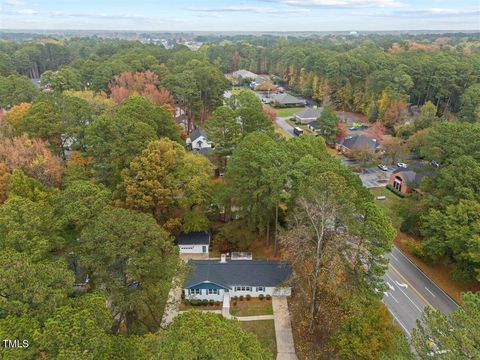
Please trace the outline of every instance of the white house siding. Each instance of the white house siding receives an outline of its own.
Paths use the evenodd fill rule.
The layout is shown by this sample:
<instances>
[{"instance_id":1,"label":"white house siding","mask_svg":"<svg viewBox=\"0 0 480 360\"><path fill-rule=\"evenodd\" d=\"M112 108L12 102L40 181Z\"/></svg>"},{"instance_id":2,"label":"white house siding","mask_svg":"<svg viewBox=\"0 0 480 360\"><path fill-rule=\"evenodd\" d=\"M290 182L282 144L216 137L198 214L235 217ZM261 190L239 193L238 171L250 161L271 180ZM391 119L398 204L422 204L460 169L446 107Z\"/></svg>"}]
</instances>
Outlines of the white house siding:
<instances>
[{"instance_id":1,"label":"white house siding","mask_svg":"<svg viewBox=\"0 0 480 360\"><path fill-rule=\"evenodd\" d=\"M189 294L189 289L184 289L185 293L185 298L189 300L197 299L202 300L207 299L205 300L223 301L224 294L224 290L223 289L219 289L217 294L208 294L208 290L206 289L200 289L201 293L202 294L198 294L192 295L194 294Z\"/></svg>"},{"instance_id":2,"label":"white house siding","mask_svg":"<svg viewBox=\"0 0 480 360\"><path fill-rule=\"evenodd\" d=\"M284 288L264 287L264 291L258 291L258 287L251 287L251 291L241 291L235 290L235 287L232 287L232 290L230 290L230 295L231 297L235 296L239 296L241 295L246 296L247 294L253 297L258 297L260 294L273 296L274 295L284 294L286 296L290 296L290 289L292 289L288 287Z\"/></svg>"},{"instance_id":3,"label":"white house siding","mask_svg":"<svg viewBox=\"0 0 480 360\"><path fill-rule=\"evenodd\" d=\"M211 144L205 137L201 136L199 137L193 141L192 142L192 149L196 149L211 148Z\"/></svg>"},{"instance_id":4,"label":"white house siding","mask_svg":"<svg viewBox=\"0 0 480 360\"><path fill-rule=\"evenodd\" d=\"M210 252L209 251L209 246L207 245L179 245L179 249L181 254L183 253L188 254L195 254L204 253L203 250L203 246L206 246L206 253Z\"/></svg>"},{"instance_id":5,"label":"white house siding","mask_svg":"<svg viewBox=\"0 0 480 360\"><path fill-rule=\"evenodd\" d=\"M243 291L235 290L234 286L229 292L231 298L235 296L244 296L249 295L252 297L258 297L260 294L274 296L291 296L291 287L277 287L279 288L271 287L265 287L263 291L258 291L257 287L252 287L252 291ZM219 289L219 294L208 294L208 289L201 289L201 294L189 294L189 289L184 289L185 293L185 298L190 300L195 299L205 300L223 301L223 298L225 290Z\"/></svg>"}]
</instances>

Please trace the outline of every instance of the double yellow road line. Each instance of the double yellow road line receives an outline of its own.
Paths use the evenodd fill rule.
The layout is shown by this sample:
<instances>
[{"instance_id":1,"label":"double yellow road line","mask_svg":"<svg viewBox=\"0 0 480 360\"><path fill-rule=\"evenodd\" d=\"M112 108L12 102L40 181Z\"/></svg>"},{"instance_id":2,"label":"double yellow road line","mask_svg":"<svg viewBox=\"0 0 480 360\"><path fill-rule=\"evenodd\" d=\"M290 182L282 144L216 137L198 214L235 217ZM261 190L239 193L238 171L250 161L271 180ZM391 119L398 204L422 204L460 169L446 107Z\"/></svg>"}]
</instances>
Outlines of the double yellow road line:
<instances>
[{"instance_id":1,"label":"double yellow road line","mask_svg":"<svg viewBox=\"0 0 480 360\"><path fill-rule=\"evenodd\" d=\"M390 263L390 267L406 284L414 291L416 295L430 307L433 309L437 309L412 285L398 270Z\"/></svg>"}]
</instances>

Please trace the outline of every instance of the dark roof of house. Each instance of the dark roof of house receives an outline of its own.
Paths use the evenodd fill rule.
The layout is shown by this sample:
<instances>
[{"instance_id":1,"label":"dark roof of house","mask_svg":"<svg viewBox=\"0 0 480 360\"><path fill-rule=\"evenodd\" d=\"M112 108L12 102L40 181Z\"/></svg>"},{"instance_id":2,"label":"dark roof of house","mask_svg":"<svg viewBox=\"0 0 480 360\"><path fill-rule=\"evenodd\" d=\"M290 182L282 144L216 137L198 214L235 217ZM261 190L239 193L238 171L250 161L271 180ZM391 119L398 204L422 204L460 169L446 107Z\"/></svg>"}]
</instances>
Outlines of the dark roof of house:
<instances>
[{"instance_id":1,"label":"dark roof of house","mask_svg":"<svg viewBox=\"0 0 480 360\"><path fill-rule=\"evenodd\" d=\"M200 128L196 128L195 131L194 129L190 135L190 138L192 142L202 136L206 138L207 136L207 132L204 130Z\"/></svg>"},{"instance_id":2,"label":"dark roof of house","mask_svg":"<svg viewBox=\"0 0 480 360\"><path fill-rule=\"evenodd\" d=\"M375 150L378 146L376 139L363 135L358 135L354 136L350 136L345 138L342 143L343 146L351 150L356 150L361 148L367 146L373 150Z\"/></svg>"},{"instance_id":3,"label":"dark roof of house","mask_svg":"<svg viewBox=\"0 0 480 360\"><path fill-rule=\"evenodd\" d=\"M287 93L279 93L281 94L276 94L272 97L272 101L277 102L281 104L296 104L305 103L305 100L295 97Z\"/></svg>"},{"instance_id":4,"label":"dark roof of house","mask_svg":"<svg viewBox=\"0 0 480 360\"><path fill-rule=\"evenodd\" d=\"M210 232L190 232L188 233L181 233L179 237L177 239L177 244L180 245L209 245L211 236Z\"/></svg>"},{"instance_id":5,"label":"dark roof of house","mask_svg":"<svg viewBox=\"0 0 480 360\"><path fill-rule=\"evenodd\" d=\"M319 118L321 114L323 109L321 108L305 108L296 113L294 115L299 118L313 118L317 119Z\"/></svg>"},{"instance_id":6,"label":"dark roof of house","mask_svg":"<svg viewBox=\"0 0 480 360\"><path fill-rule=\"evenodd\" d=\"M423 164L419 162L414 162L409 165L409 168L405 169L397 169L391 174L397 174L401 176L407 183L411 183L420 184L424 177L428 176L429 177L436 177L436 172Z\"/></svg>"},{"instance_id":7,"label":"dark roof of house","mask_svg":"<svg viewBox=\"0 0 480 360\"><path fill-rule=\"evenodd\" d=\"M202 148L198 148L194 149L197 154L205 156L209 156L213 151L214 149L211 147L204 147Z\"/></svg>"},{"instance_id":8,"label":"dark roof of house","mask_svg":"<svg viewBox=\"0 0 480 360\"><path fill-rule=\"evenodd\" d=\"M393 172L393 174L398 175L399 175L408 183L415 183L419 184L421 181L425 176L424 174L421 174L409 169L398 169Z\"/></svg>"},{"instance_id":9,"label":"dark roof of house","mask_svg":"<svg viewBox=\"0 0 480 360\"><path fill-rule=\"evenodd\" d=\"M210 282L221 286L227 288L240 285L274 287L281 285L289 276L291 272L291 268L286 262L282 261L254 260L239 260L229 261L222 263L218 260L191 260L192 269L187 280L185 287L189 288L201 283Z\"/></svg>"}]
</instances>

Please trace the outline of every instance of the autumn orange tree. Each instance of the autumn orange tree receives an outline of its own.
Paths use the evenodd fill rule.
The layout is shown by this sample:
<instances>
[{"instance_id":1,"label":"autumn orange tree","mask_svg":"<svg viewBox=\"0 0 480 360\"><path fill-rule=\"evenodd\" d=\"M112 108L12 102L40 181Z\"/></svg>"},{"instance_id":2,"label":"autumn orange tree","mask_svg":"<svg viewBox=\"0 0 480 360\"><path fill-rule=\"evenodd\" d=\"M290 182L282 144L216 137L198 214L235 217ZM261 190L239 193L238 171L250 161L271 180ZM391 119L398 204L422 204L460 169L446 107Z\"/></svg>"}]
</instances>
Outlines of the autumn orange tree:
<instances>
[{"instance_id":1,"label":"autumn orange tree","mask_svg":"<svg viewBox=\"0 0 480 360\"><path fill-rule=\"evenodd\" d=\"M24 135L11 139L4 138L0 140L0 162L4 162L6 171L11 172L16 169L22 170L26 174L48 186L59 186L62 175L62 168L60 159L49 150L47 143L40 139L30 139L27 135Z\"/></svg>"},{"instance_id":2,"label":"autumn orange tree","mask_svg":"<svg viewBox=\"0 0 480 360\"><path fill-rule=\"evenodd\" d=\"M175 108L174 98L168 90L159 87L160 82L157 74L148 70L146 71L133 73L129 71L126 71L115 77L115 78L109 85L109 89L114 100L118 104L122 102L129 97L135 95L143 96L149 99L154 105L161 106L165 106L169 111L173 112Z\"/></svg>"},{"instance_id":3,"label":"autumn orange tree","mask_svg":"<svg viewBox=\"0 0 480 360\"><path fill-rule=\"evenodd\" d=\"M31 108L31 104L29 103L21 103L19 104L14 106L9 110L5 116L5 120L10 126L14 127L18 126L22 119L27 113L30 108Z\"/></svg>"}]
</instances>

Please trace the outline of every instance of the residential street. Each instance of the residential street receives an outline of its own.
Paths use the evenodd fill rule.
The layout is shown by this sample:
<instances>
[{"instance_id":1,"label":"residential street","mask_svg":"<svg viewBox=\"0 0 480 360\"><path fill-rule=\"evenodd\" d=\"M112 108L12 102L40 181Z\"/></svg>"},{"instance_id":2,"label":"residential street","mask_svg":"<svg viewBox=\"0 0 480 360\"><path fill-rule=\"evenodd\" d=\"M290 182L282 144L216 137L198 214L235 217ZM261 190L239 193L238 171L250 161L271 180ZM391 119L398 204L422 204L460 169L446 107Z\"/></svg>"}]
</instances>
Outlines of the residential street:
<instances>
[{"instance_id":1,"label":"residential street","mask_svg":"<svg viewBox=\"0 0 480 360\"><path fill-rule=\"evenodd\" d=\"M408 335L411 336L411 331L416 325L416 320L420 318L421 313L425 307L430 306L442 311L441 312L448 313L456 309L458 305L403 254L398 248L394 247L393 251L386 256L390 259L390 265L384 277L389 289L385 294L383 301L388 307L395 319Z\"/></svg>"},{"instance_id":2,"label":"residential street","mask_svg":"<svg viewBox=\"0 0 480 360\"><path fill-rule=\"evenodd\" d=\"M391 253L386 254L390 261L390 265L384 277L389 289L385 294L383 301L387 306L392 315L408 336L411 336L412 330L416 325L416 320L420 318L422 312L425 307L430 306L447 313L452 311L459 306L404 255L401 252L398 248L394 247ZM379 179L377 173L382 171L376 168L367 169L367 171L361 179L365 187L376 187L372 184ZM283 118L277 118L277 124L293 136L293 128ZM389 171L385 172L387 177L391 172L394 167L389 167ZM349 166L345 162L344 165Z\"/></svg>"}]
</instances>

